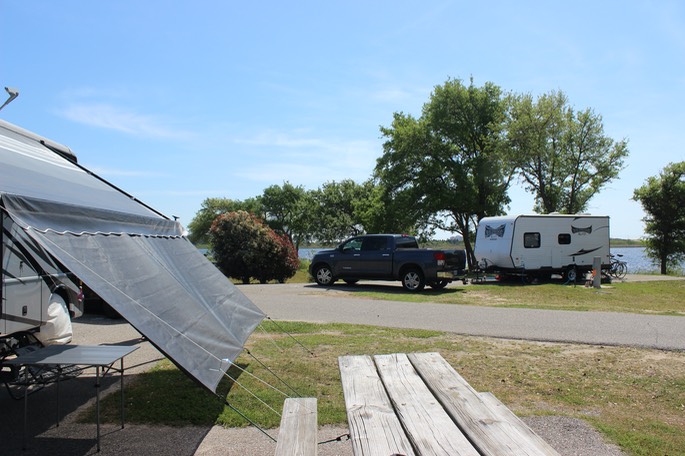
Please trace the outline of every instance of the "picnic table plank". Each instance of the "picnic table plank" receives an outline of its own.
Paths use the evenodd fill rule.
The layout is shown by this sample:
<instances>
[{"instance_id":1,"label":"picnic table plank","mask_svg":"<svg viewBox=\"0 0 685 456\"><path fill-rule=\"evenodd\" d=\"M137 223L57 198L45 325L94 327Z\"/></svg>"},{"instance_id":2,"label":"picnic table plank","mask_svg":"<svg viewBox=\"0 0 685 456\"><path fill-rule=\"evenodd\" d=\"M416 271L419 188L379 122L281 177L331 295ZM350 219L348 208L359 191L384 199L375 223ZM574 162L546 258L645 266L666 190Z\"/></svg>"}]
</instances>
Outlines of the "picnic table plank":
<instances>
[{"instance_id":1,"label":"picnic table plank","mask_svg":"<svg viewBox=\"0 0 685 456\"><path fill-rule=\"evenodd\" d=\"M317 399L312 397L307 398L287 398L284 402L283 410L275 454L276 456L297 454L296 455L317 456Z\"/></svg>"},{"instance_id":2,"label":"picnic table plank","mask_svg":"<svg viewBox=\"0 0 685 456\"><path fill-rule=\"evenodd\" d=\"M462 455L479 456L477 452L426 386L408 359L406 354L378 355L374 357L377 368L386 390L407 433L418 453L425 456L434 455Z\"/></svg>"},{"instance_id":3,"label":"picnic table plank","mask_svg":"<svg viewBox=\"0 0 685 456\"><path fill-rule=\"evenodd\" d=\"M493 403L491 398L482 396L471 387L444 359L439 353L413 353L407 356L435 397L441 402L442 406L483 455L557 455L556 451L536 434L501 403L492 407Z\"/></svg>"},{"instance_id":4,"label":"picnic table plank","mask_svg":"<svg viewBox=\"0 0 685 456\"><path fill-rule=\"evenodd\" d=\"M559 453L522 421L505 405L493 394L489 392L482 392L478 394L487 406L498 416L502 419L513 423L517 422L521 423L515 426L522 438L534 441L536 446L543 450L541 454L558 456Z\"/></svg>"},{"instance_id":5,"label":"picnic table plank","mask_svg":"<svg viewBox=\"0 0 685 456\"><path fill-rule=\"evenodd\" d=\"M345 356L339 357L339 366L347 412L352 447L355 455L384 456L395 454L401 454L411 456L415 454L388 397L371 356L361 356Z\"/></svg>"}]
</instances>

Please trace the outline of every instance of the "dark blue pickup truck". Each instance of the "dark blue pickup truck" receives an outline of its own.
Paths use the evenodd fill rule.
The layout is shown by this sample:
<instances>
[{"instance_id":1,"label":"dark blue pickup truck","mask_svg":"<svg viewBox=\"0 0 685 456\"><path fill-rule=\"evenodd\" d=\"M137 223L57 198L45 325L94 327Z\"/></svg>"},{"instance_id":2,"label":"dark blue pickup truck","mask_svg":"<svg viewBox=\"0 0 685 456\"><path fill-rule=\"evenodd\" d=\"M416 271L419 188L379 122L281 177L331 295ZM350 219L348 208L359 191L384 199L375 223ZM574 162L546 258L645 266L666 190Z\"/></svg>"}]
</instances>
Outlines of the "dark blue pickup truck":
<instances>
[{"instance_id":1,"label":"dark blue pickup truck","mask_svg":"<svg viewBox=\"0 0 685 456\"><path fill-rule=\"evenodd\" d=\"M421 249L413 236L393 234L371 234L350 238L334 249L320 251L313 257L309 272L318 284L324 286L332 285L339 278L350 284L355 283L360 280L399 280L407 291L421 291L426 284L435 289L441 289L454 280L462 279L465 272L466 259L464 250L443 250Z\"/></svg>"}]
</instances>

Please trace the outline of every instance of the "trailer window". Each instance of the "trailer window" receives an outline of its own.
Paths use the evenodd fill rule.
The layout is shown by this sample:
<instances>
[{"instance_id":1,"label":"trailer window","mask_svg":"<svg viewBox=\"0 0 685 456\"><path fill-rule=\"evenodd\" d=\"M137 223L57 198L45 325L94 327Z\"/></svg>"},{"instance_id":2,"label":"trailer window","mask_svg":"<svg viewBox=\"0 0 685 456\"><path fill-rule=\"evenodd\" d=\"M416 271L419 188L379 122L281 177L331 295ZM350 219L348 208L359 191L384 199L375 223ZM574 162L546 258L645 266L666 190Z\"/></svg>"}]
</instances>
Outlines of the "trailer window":
<instances>
[{"instance_id":1,"label":"trailer window","mask_svg":"<svg viewBox=\"0 0 685 456\"><path fill-rule=\"evenodd\" d=\"M524 248L539 248L540 246L540 233L535 232L537 233L524 233Z\"/></svg>"},{"instance_id":2,"label":"trailer window","mask_svg":"<svg viewBox=\"0 0 685 456\"><path fill-rule=\"evenodd\" d=\"M567 233L562 233L558 235L558 244L562 245L571 244L571 235Z\"/></svg>"}]
</instances>

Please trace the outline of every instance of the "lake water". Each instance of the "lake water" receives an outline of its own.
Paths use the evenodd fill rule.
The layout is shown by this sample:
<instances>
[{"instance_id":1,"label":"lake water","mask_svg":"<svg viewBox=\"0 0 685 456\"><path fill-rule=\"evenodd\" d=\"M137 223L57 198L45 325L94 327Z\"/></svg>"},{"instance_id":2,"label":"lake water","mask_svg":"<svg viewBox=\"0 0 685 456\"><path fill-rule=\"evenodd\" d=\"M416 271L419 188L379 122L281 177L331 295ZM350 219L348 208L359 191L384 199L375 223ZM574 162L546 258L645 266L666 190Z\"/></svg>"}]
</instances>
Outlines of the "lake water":
<instances>
[{"instance_id":1,"label":"lake water","mask_svg":"<svg viewBox=\"0 0 685 456\"><path fill-rule=\"evenodd\" d=\"M621 259L622 260L627 262L628 270L629 273L659 273L659 269L658 265L653 264L650 259L646 256L644 247L622 247L620 248L612 248L610 253L623 255ZM305 259L311 259L317 251L322 249L310 248L301 248L298 253L300 258ZM685 262L681 267L685 270Z\"/></svg>"},{"instance_id":2,"label":"lake water","mask_svg":"<svg viewBox=\"0 0 685 456\"><path fill-rule=\"evenodd\" d=\"M615 255L619 254L623 255L620 259L626 262L628 267L628 273L659 273L659 264L653 264L651 259L648 258L643 247L624 247L622 248L612 248L611 253Z\"/></svg>"}]
</instances>

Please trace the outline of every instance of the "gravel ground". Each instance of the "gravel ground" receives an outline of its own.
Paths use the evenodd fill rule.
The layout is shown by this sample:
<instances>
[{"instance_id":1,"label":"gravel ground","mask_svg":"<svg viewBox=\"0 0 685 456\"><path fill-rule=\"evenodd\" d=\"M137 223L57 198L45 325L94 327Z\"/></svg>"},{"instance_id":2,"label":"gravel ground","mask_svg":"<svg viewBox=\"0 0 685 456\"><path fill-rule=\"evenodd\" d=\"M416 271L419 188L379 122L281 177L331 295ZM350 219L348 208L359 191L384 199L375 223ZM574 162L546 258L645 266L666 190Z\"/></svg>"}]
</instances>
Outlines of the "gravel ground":
<instances>
[{"instance_id":1,"label":"gravel ground","mask_svg":"<svg viewBox=\"0 0 685 456\"><path fill-rule=\"evenodd\" d=\"M28 429L26 442L27 448L22 451L23 419L23 400L11 400L8 394L0 394L0 407L3 411L0 418L0 455L103 455L133 456L180 455L212 456L217 455L256 456L274 454L275 443L255 428L227 429L219 427L172 427L137 425L127 424L123 430L118 425L108 424L101 426L101 452L96 449L96 425L76 423L78 412L95 404L93 372L88 372L77 379L60 384L59 405L61 418L59 427L55 426L57 405L54 385L28 397ZM85 317L74 323L75 344L119 344L134 345L140 347L125 359L126 375L127 379L153 366L162 356L150 343L143 340L133 328L122 320L115 321L96 317ZM582 420L553 416L525 418L526 423L563 455L622 455L616 446L605 444L601 435ZM345 439L319 445L319 456L352 455L351 444ZM319 428L319 441L323 442L347 434L347 427L324 426ZM105 383L103 394L118 392L118 382L111 378ZM274 436L278 433L276 429L268 432Z\"/></svg>"}]
</instances>

